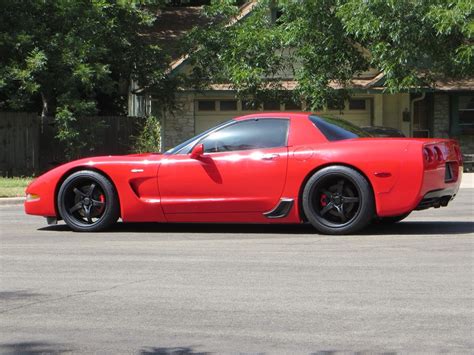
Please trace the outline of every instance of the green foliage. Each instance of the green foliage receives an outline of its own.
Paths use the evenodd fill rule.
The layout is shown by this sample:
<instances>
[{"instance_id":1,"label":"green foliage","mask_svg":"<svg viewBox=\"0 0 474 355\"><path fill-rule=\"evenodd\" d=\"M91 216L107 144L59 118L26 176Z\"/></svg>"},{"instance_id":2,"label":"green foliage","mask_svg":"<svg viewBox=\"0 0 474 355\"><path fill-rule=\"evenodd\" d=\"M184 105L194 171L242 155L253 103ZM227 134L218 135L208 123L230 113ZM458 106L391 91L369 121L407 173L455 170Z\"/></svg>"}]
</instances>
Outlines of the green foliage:
<instances>
[{"instance_id":1,"label":"green foliage","mask_svg":"<svg viewBox=\"0 0 474 355\"><path fill-rule=\"evenodd\" d=\"M279 88L279 80L272 80L282 66L283 54L277 51L284 48L283 31L276 31L268 17L268 1L261 1L253 11L252 16L231 26L226 26L228 19L236 14L236 8L230 4L234 1L215 1L207 11L213 16L219 15L218 20L212 22L206 28L196 29L189 37L189 47L192 54L190 60L193 65L193 72L191 77L192 83L198 86L203 86L211 82L226 82L230 80L241 96L247 96L264 97L271 94L274 90Z\"/></svg>"},{"instance_id":2,"label":"green foliage","mask_svg":"<svg viewBox=\"0 0 474 355\"><path fill-rule=\"evenodd\" d=\"M330 102L340 100L346 96L352 78L367 69L374 68L384 72L388 91L395 92L432 85L435 79L469 77L474 75L473 16L474 2L470 0L307 0L303 1L285 0L262 0L247 18L232 26L227 25L236 12L235 1L214 1L209 8L209 14L220 14L220 22L214 22L206 28L193 31L188 47L195 49L190 60L194 64L193 83L201 85L211 82L230 82L241 96L269 97L294 95L294 99L305 100L310 108L318 109ZM297 82L297 89L290 94L280 86L281 79L287 79L293 76ZM276 18L275 11L280 13L281 17Z\"/></svg>"},{"instance_id":3,"label":"green foliage","mask_svg":"<svg viewBox=\"0 0 474 355\"><path fill-rule=\"evenodd\" d=\"M154 116L148 116L145 120L143 126L140 131L139 135L135 139L135 143L133 148L136 152L140 153L151 152L160 152L161 148L161 122Z\"/></svg>"},{"instance_id":4,"label":"green foliage","mask_svg":"<svg viewBox=\"0 0 474 355\"><path fill-rule=\"evenodd\" d=\"M339 7L335 15L340 19L349 35L371 53L370 65L384 71L387 79L386 84L391 91L398 91L411 87L417 87L429 85L435 79L445 77L455 78L474 75L473 48L473 39L472 34L474 2L467 0L454 1L430 0L423 1L403 0L391 1L373 0L369 1L355 0L349 0Z\"/></svg>"},{"instance_id":5,"label":"green foliage","mask_svg":"<svg viewBox=\"0 0 474 355\"><path fill-rule=\"evenodd\" d=\"M162 82L168 63L167 59L160 48L153 44L147 35L156 18L148 9L161 5L161 1L143 0L112 1L108 0L87 1L83 0L0 0L0 109L37 111L44 115L52 115L56 117L59 129L58 138L67 144L69 157L76 156L78 145L84 144L93 132L78 129L85 126L76 124L81 117L96 113L98 109L98 97L102 97L113 114L125 113L127 92L131 79L136 80L143 89Z\"/></svg>"},{"instance_id":6,"label":"green foliage","mask_svg":"<svg viewBox=\"0 0 474 355\"><path fill-rule=\"evenodd\" d=\"M97 138L100 132L107 128L102 120L98 117L86 117L76 116L67 105L65 105L57 108L55 119L58 130L57 138L62 142L65 147L68 159L79 158L85 151L94 152L98 148L101 143ZM75 105L76 109L76 113L80 112L84 114L93 114L95 107L95 103L90 101L78 100Z\"/></svg>"}]
</instances>

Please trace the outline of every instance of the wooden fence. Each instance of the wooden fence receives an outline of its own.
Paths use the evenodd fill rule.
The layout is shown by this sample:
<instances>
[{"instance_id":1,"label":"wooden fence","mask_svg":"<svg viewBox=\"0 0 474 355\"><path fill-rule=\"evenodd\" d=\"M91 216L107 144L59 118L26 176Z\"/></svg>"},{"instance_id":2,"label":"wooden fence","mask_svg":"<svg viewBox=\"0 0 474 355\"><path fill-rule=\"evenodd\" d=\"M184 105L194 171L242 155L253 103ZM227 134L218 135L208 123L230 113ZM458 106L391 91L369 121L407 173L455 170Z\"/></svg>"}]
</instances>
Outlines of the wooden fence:
<instances>
[{"instance_id":1,"label":"wooden fence","mask_svg":"<svg viewBox=\"0 0 474 355\"><path fill-rule=\"evenodd\" d=\"M53 118L46 118L43 122L36 114L20 112L0 112L0 176L24 176L37 175L49 169L66 161L65 148L56 138L57 130ZM101 155L126 154L130 152L133 141L133 137L137 135L141 124L141 119L121 116L100 116L96 117L84 117L79 120L84 127L90 127L92 122L102 121L102 126L93 133L97 143L93 146L87 146L81 150L81 157Z\"/></svg>"}]
</instances>

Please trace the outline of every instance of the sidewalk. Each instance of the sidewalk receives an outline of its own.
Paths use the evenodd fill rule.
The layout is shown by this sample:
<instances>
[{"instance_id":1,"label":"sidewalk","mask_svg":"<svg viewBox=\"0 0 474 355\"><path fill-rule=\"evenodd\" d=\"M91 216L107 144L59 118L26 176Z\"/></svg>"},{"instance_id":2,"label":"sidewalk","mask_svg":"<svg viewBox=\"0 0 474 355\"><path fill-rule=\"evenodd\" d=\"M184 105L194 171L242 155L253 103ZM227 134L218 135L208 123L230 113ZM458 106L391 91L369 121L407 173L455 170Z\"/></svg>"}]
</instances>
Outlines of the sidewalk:
<instances>
[{"instance_id":1,"label":"sidewalk","mask_svg":"<svg viewBox=\"0 0 474 355\"><path fill-rule=\"evenodd\" d=\"M461 188L474 188L474 173L472 172L468 173L464 173L463 176L461 184Z\"/></svg>"}]
</instances>

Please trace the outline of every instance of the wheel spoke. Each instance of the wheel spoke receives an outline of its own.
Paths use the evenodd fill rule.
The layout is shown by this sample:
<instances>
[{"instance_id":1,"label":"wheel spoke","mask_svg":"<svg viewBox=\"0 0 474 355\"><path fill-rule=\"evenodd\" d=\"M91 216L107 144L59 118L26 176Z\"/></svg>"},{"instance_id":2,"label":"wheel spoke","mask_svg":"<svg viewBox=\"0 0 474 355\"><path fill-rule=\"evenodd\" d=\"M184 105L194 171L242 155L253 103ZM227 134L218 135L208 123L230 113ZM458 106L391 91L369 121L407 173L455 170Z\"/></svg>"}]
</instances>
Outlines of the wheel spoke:
<instances>
[{"instance_id":1,"label":"wheel spoke","mask_svg":"<svg viewBox=\"0 0 474 355\"><path fill-rule=\"evenodd\" d=\"M344 213L343 206L344 205L337 206L336 204L336 212L339 218L340 218L342 223L343 223L347 221L347 218Z\"/></svg>"},{"instance_id":2,"label":"wheel spoke","mask_svg":"<svg viewBox=\"0 0 474 355\"><path fill-rule=\"evenodd\" d=\"M88 223L92 224L93 223L91 215L91 206L84 206L85 217L87 218Z\"/></svg>"},{"instance_id":3,"label":"wheel spoke","mask_svg":"<svg viewBox=\"0 0 474 355\"><path fill-rule=\"evenodd\" d=\"M96 186L96 184L92 183L90 186L87 196L90 197L92 197L93 191L95 190Z\"/></svg>"},{"instance_id":4,"label":"wheel spoke","mask_svg":"<svg viewBox=\"0 0 474 355\"><path fill-rule=\"evenodd\" d=\"M330 210L334 207L334 203L333 202L329 202L320 212L320 215L323 216Z\"/></svg>"},{"instance_id":5,"label":"wheel spoke","mask_svg":"<svg viewBox=\"0 0 474 355\"><path fill-rule=\"evenodd\" d=\"M104 202L96 200L92 200L92 203L94 207L102 207L104 204Z\"/></svg>"},{"instance_id":6,"label":"wheel spoke","mask_svg":"<svg viewBox=\"0 0 474 355\"><path fill-rule=\"evenodd\" d=\"M82 198L82 197L86 197L86 194L82 192L82 191L77 188L74 188L73 191L77 197Z\"/></svg>"},{"instance_id":7,"label":"wheel spoke","mask_svg":"<svg viewBox=\"0 0 474 355\"><path fill-rule=\"evenodd\" d=\"M90 206L96 210L96 211L100 213L101 212L101 208L105 205L105 202L100 201L96 200L92 200L92 206Z\"/></svg>"},{"instance_id":8,"label":"wheel spoke","mask_svg":"<svg viewBox=\"0 0 474 355\"><path fill-rule=\"evenodd\" d=\"M71 214L77 211L82 208L82 204L83 203L79 202L73 206L69 211Z\"/></svg>"},{"instance_id":9,"label":"wheel spoke","mask_svg":"<svg viewBox=\"0 0 474 355\"><path fill-rule=\"evenodd\" d=\"M359 198L357 197L343 197L344 204L345 203L355 203L359 202Z\"/></svg>"},{"instance_id":10,"label":"wheel spoke","mask_svg":"<svg viewBox=\"0 0 474 355\"><path fill-rule=\"evenodd\" d=\"M336 190L338 194L340 194L341 195L343 191L344 184L344 180L342 179L338 181Z\"/></svg>"}]
</instances>

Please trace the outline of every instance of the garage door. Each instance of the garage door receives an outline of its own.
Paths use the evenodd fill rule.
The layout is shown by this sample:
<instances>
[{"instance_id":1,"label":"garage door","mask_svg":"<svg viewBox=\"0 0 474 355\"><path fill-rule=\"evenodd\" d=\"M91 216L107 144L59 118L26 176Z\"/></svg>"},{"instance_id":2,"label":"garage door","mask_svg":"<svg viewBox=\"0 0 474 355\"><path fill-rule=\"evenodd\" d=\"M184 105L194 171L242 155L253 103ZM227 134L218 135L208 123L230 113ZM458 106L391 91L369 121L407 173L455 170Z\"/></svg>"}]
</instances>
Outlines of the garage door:
<instances>
[{"instance_id":1,"label":"garage door","mask_svg":"<svg viewBox=\"0 0 474 355\"><path fill-rule=\"evenodd\" d=\"M195 133L198 134L207 130L223 122L227 121L232 118L238 116L238 114L234 115L225 114L221 115L222 114L214 115L208 115L198 114L196 115L195 126Z\"/></svg>"},{"instance_id":2,"label":"garage door","mask_svg":"<svg viewBox=\"0 0 474 355\"><path fill-rule=\"evenodd\" d=\"M352 98L346 101L343 110L333 110L329 109L323 112L330 115L347 120L356 125L361 126L371 126L371 121L372 98Z\"/></svg>"}]
</instances>

